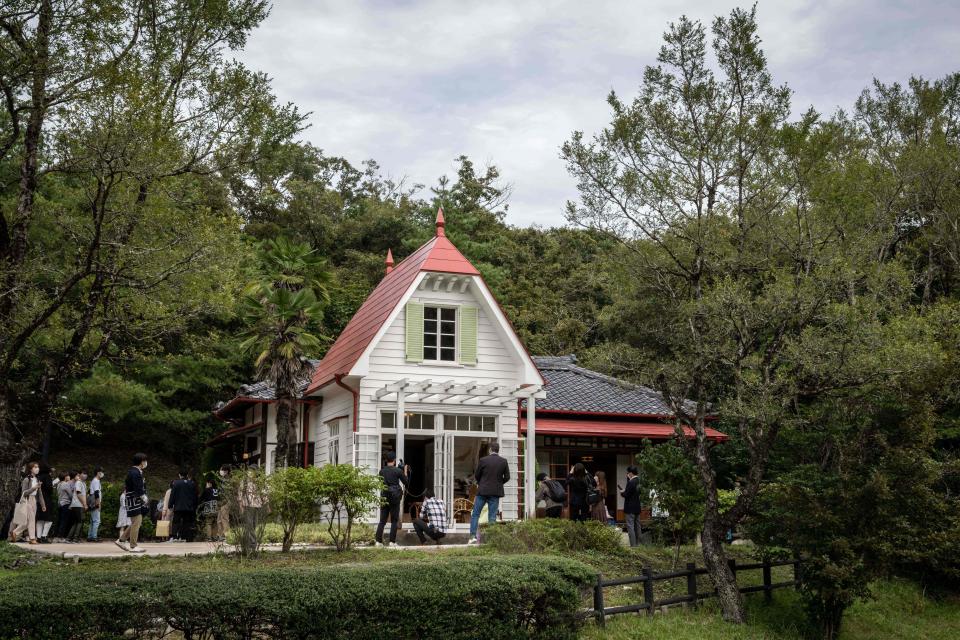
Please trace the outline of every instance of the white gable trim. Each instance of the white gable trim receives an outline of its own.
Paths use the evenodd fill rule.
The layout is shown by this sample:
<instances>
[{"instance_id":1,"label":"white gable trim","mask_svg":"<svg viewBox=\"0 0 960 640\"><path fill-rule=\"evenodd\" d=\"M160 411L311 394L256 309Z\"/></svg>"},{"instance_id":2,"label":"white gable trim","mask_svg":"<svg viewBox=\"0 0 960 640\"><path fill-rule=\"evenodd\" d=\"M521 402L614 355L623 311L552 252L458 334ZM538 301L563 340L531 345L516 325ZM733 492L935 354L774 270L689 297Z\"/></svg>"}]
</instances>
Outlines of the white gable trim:
<instances>
[{"instance_id":1,"label":"white gable trim","mask_svg":"<svg viewBox=\"0 0 960 640\"><path fill-rule=\"evenodd\" d=\"M523 365L521 378L522 384L543 385L545 381L507 319L481 276L462 276L457 277L471 280L479 294L483 308L490 318L495 319L499 334L511 346ZM363 377L369 374L369 363L371 355L385 334L396 320L397 316L430 273L421 272L403 295L347 375Z\"/></svg>"},{"instance_id":2,"label":"white gable trim","mask_svg":"<svg viewBox=\"0 0 960 640\"><path fill-rule=\"evenodd\" d=\"M379 343L384 335L390 328L405 305L415 291L428 274L425 272L420 272L417 276L378 330L365 349L348 373L348 375L362 377L368 375L369 371L369 363L370 355Z\"/></svg>"}]
</instances>

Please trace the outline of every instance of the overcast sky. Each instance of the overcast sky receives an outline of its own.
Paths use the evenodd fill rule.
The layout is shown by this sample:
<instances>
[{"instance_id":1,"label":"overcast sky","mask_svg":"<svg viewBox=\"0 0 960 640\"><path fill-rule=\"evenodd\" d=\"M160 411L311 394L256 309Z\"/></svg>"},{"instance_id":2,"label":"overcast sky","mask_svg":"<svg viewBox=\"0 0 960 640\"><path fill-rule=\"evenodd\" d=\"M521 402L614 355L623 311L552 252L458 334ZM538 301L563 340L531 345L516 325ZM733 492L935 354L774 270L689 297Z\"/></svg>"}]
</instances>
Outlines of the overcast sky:
<instances>
[{"instance_id":1,"label":"overcast sky","mask_svg":"<svg viewBox=\"0 0 960 640\"><path fill-rule=\"evenodd\" d=\"M597 131L610 120L604 98L612 88L625 98L636 95L644 66L654 63L667 24L683 13L708 24L713 16L726 13L738 3L664 0L602 1L378 1L275 0L272 14L252 37L241 59L272 77L278 97L312 113L305 138L331 155L343 156L355 163L372 157L389 176L433 186L440 175L453 173L455 157L465 153L478 164L496 164L513 189L507 221L515 225L562 225L564 201L576 197L575 187L557 153L572 130ZM776 83L786 83L794 90L793 109L798 112L811 105L828 114L839 106L848 108L875 76L885 82L903 81L912 74L935 78L960 68L960 2L947 0L879 1L826 1L760 0L758 8L759 33Z\"/></svg>"}]
</instances>

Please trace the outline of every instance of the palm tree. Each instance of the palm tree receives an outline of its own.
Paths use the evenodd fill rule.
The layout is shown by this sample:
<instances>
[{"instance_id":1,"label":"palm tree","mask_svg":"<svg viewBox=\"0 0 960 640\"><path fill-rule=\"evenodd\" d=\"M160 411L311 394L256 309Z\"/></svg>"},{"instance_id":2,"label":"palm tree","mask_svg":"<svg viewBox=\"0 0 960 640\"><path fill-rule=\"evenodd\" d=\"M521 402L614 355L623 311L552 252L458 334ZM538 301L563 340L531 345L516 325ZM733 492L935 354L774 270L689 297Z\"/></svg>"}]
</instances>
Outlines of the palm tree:
<instances>
[{"instance_id":1,"label":"palm tree","mask_svg":"<svg viewBox=\"0 0 960 640\"><path fill-rule=\"evenodd\" d=\"M309 246L279 238L265 241L260 248L261 277L247 286L242 302L242 314L249 328L242 348L256 354L257 378L270 382L275 390L277 435L276 462L278 466L295 466L297 462L296 448L290 445L297 440L297 412L295 402L299 394L299 387L311 373L308 355L318 353L322 338L310 331L322 320L324 305L328 299L326 285L330 277L324 261L315 255Z\"/></svg>"}]
</instances>

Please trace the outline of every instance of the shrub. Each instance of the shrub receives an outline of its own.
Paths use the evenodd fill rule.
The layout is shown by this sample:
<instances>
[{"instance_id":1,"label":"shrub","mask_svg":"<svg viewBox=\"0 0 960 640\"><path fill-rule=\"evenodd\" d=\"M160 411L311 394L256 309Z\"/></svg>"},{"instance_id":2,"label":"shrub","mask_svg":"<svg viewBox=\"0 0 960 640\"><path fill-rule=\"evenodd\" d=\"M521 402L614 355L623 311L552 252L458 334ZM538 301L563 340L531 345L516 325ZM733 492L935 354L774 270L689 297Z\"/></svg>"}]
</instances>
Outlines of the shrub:
<instances>
[{"instance_id":1,"label":"shrub","mask_svg":"<svg viewBox=\"0 0 960 640\"><path fill-rule=\"evenodd\" d=\"M362 469L346 464L324 466L319 471L320 498L324 508L323 517L327 524L328 532L337 549L341 551L349 549L352 543L352 531L356 518L367 512L373 507L380 504L380 492L383 486L380 476L371 476Z\"/></svg>"},{"instance_id":2,"label":"shrub","mask_svg":"<svg viewBox=\"0 0 960 640\"><path fill-rule=\"evenodd\" d=\"M594 551L604 553L617 553L622 551L622 535L619 529L596 521L579 522L560 519L536 519L487 525L483 530L484 541L487 546L504 553L564 553L584 551Z\"/></svg>"},{"instance_id":3,"label":"shrub","mask_svg":"<svg viewBox=\"0 0 960 640\"><path fill-rule=\"evenodd\" d=\"M267 478L270 505L274 516L279 523L283 532L282 541L282 551L289 551L294 539L297 528L300 524L313 521L318 515L322 488L322 470L315 467L285 467L277 470Z\"/></svg>"},{"instance_id":4,"label":"shrub","mask_svg":"<svg viewBox=\"0 0 960 640\"><path fill-rule=\"evenodd\" d=\"M238 470L224 481L219 500L226 502L230 523L230 529L235 532L237 549L241 557L253 557L258 554L263 540L264 530L269 517L270 508L267 476L262 469L251 468L244 470Z\"/></svg>"},{"instance_id":5,"label":"shrub","mask_svg":"<svg viewBox=\"0 0 960 640\"><path fill-rule=\"evenodd\" d=\"M157 637L167 626L194 640L271 637L376 639L385 638L575 638L579 607L596 574L589 567L569 559L530 556L502 558L449 558L316 568L238 570L230 573L202 571L191 572L95 571L17 575L0 583L0 637L25 637L56 640ZM63 598L50 598L53 593L70 593L70 615L63 615Z\"/></svg>"}]
</instances>

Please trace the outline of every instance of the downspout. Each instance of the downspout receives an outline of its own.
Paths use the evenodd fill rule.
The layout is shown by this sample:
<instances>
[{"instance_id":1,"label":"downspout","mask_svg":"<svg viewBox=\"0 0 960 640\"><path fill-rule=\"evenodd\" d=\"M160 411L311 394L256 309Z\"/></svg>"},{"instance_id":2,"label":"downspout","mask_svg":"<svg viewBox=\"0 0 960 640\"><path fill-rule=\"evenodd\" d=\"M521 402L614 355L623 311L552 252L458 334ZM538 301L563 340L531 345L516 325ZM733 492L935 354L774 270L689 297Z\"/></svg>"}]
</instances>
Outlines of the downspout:
<instances>
[{"instance_id":1,"label":"downspout","mask_svg":"<svg viewBox=\"0 0 960 640\"><path fill-rule=\"evenodd\" d=\"M343 382L342 379L346 374L335 374L335 383L339 386L349 391L353 397L353 432L358 432L358 416L359 392L355 390Z\"/></svg>"},{"instance_id":2,"label":"downspout","mask_svg":"<svg viewBox=\"0 0 960 640\"><path fill-rule=\"evenodd\" d=\"M302 427L303 457L303 468L307 468L308 464L309 425L309 414L311 405L304 400L301 400Z\"/></svg>"}]
</instances>

